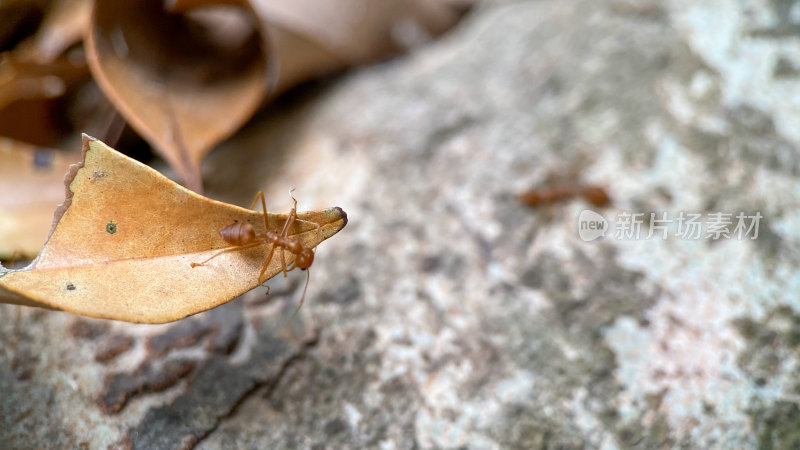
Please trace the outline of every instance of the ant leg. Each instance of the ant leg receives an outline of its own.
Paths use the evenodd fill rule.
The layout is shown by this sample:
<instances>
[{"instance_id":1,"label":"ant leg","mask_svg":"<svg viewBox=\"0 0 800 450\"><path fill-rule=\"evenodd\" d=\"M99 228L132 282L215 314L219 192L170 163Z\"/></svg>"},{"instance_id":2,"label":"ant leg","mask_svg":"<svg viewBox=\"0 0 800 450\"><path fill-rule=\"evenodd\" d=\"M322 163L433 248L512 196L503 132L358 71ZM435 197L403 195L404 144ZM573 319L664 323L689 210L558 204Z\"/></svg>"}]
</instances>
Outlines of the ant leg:
<instances>
[{"instance_id":1,"label":"ant leg","mask_svg":"<svg viewBox=\"0 0 800 450\"><path fill-rule=\"evenodd\" d=\"M284 238L288 237L288 231L291 226L292 226L296 219L296 210L292 209L289 214L284 224L284 226L280 234L280 236Z\"/></svg>"},{"instance_id":2,"label":"ant leg","mask_svg":"<svg viewBox=\"0 0 800 450\"><path fill-rule=\"evenodd\" d=\"M307 278L301 298L300 302L292 316L293 319L295 316L302 306L303 306L307 290L310 279L310 271L307 270Z\"/></svg>"},{"instance_id":3,"label":"ant leg","mask_svg":"<svg viewBox=\"0 0 800 450\"><path fill-rule=\"evenodd\" d=\"M290 192L290 196L292 199L294 204L291 213L290 211L290 216L293 216L292 223L295 221L303 223L310 224L318 230L322 227L317 223L297 218L297 201L292 194L294 190L293 188ZM285 235L283 234L284 237L288 237L288 228Z\"/></svg>"},{"instance_id":4,"label":"ant leg","mask_svg":"<svg viewBox=\"0 0 800 450\"><path fill-rule=\"evenodd\" d=\"M310 279L310 270L307 273L307 279L303 291L300 302L292 314L283 325L278 334L280 334L292 321L294 319L301 308L303 306L308 286Z\"/></svg>"},{"instance_id":5,"label":"ant leg","mask_svg":"<svg viewBox=\"0 0 800 450\"><path fill-rule=\"evenodd\" d=\"M258 191L253 200L249 208L249 209L253 210L254 208L258 202L259 198L263 199L264 197L263 191Z\"/></svg>"},{"instance_id":6,"label":"ant leg","mask_svg":"<svg viewBox=\"0 0 800 450\"><path fill-rule=\"evenodd\" d=\"M318 230L322 227L317 223L301 219L298 218L297 211L297 201L291 193L295 190L293 188L290 192L290 196L293 202L293 206L285 222L281 232L280 236L284 238L288 238L290 229L295 222L310 224Z\"/></svg>"},{"instance_id":7,"label":"ant leg","mask_svg":"<svg viewBox=\"0 0 800 450\"><path fill-rule=\"evenodd\" d=\"M300 219L297 215L296 211L295 210L294 217L292 220L292 223L297 222L305 224L309 224L315 228L318 232L321 228L321 227L318 223L306 220ZM283 237L288 237L288 229L287 231L287 235Z\"/></svg>"},{"instance_id":8,"label":"ant leg","mask_svg":"<svg viewBox=\"0 0 800 450\"><path fill-rule=\"evenodd\" d=\"M267 280L262 280L263 276L267 269L271 261L276 246L274 244L271 249L259 275L259 284L264 282ZM281 248L281 259L284 275L286 278L287 272L292 269L287 270L285 260L284 248Z\"/></svg>"},{"instance_id":9,"label":"ant leg","mask_svg":"<svg viewBox=\"0 0 800 450\"><path fill-rule=\"evenodd\" d=\"M275 245L273 244L272 248L271 248L265 263L263 266L258 279L260 284L266 281L265 278L263 281L262 279L271 261L275 249Z\"/></svg>"},{"instance_id":10,"label":"ant leg","mask_svg":"<svg viewBox=\"0 0 800 450\"><path fill-rule=\"evenodd\" d=\"M200 263L191 263L192 268L204 265L211 260L225 253L237 250L242 250L254 247L263 244L259 241L241 246L235 246L229 247L222 249L204 261Z\"/></svg>"},{"instance_id":11,"label":"ant leg","mask_svg":"<svg viewBox=\"0 0 800 450\"><path fill-rule=\"evenodd\" d=\"M313 225L317 230L321 229L321 227L318 223L301 219L296 217L295 220L297 222Z\"/></svg>"},{"instance_id":12,"label":"ant leg","mask_svg":"<svg viewBox=\"0 0 800 450\"><path fill-rule=\"evenodd\" d=\"M269 230L268 227L268 222L267 209L265 203L265 197L263 191L259 191L256 195L253 201L250 206L250 209L253 209L260 197L262 207L265 227L265 232Z\"/></svg>"},{"instance_id":13,"label":"ant leg","mask_svg":"<svg viewBox=\"0 0 800 450\"><path fill-rule=\"evenodd\" d=\"M297 205L297 200L293 197L292 193L294 189L290 190L290 196L293 201L293 206L288 216L281 233L281 236L285 238L288 237L288 232L289 228L293 225L294 221L297 220L297 215L296 211Z\"/></svg>"}]
</instances>

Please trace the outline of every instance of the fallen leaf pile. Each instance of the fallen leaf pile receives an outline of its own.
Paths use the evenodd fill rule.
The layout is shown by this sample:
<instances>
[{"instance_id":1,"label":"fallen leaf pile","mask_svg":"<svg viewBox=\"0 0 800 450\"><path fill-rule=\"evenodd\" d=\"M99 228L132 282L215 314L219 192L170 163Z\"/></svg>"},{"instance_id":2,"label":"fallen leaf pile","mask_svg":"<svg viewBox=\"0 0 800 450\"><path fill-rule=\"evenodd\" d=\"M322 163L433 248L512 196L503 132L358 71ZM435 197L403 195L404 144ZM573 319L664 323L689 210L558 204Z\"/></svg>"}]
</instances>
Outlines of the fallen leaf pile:
<instances>
[{"instance_id":1,"label":"fallen leaf pile","mask_svg":"<svg viewBox=\"0 0 800 450\"><path fill-rule=\"evenodd\" d=\"M170 164L187 188L202 194L201 162L208 151L242 127L262 105L283 91L312 78L381 59L431 40L456 24L472 0L267 0L12 0L0 2L0 136L17 141L2 144L28 150L30 161L37 150L28 144L55 149L76 148L83 132L115 145L121 135L132 138L135 143L123 142L123 151L142 139ZM0 230L0 259L35 256L45 237L46 224L20 227L30 234L23 237ZM0 196L29 197L31 182L3 183ZM0 199L4 220L28 224L35 220L22 208L12 210ZM61 184L54 178L37 177L42 192L50 192ZM5 152L0 153L0 180L13 170ZM47 195L31 203L52 203Z\"/></svg>"},{"instance_id":2,"label":"fallen leaf pile","mask_svg":"<svg viewBox=\"0 0 800 450\"><path fill-rule=\"evenodd\" d=\"M202 192L200 165L205 154L219 142L237 131L267 99L305 80L350 66L371 62L427 41L454 26L465 9L465 0L276 0L70 0L32 1L12 0L0 3L0 135L43 146L60 147L65 138L86 132L108 139L118 134L113 117L118 114L178 172L187 188Z\"/></svg>"},{"instance_id":3,"label":"fallen leaf pile","mask_svg":"<svg viewBox=\"0 0 800 450\"><path fill-rule=\"evenodd\" d=\"M463 8L446 0L10 0L0 2L0 261L36 258L22 269L0 268L0 303L64 311L89 317L143 323L168 323L223 305L295 265L306 268L313 258L306 254L347 225L347 214L339 207L288 214L247 209L204 197L201 166L206 153L235 133L267 102L288 89L311 78L380 59L431 39L456 24ZM300 343L274 340L274 345L250 351L245 364L229 365L218 355L230 355L245 336L255 330L255 341L270 342L260 316L248 325L241 302L236 302L147 337L112 332L96 345L95 362L103 364L132 357L144 347L145 359L134 372L112 368L96 401L107 415L119 412L135 399L171 388L181 382L203 393L247 369L225 394L208 417L221 417L233 410L246 391L271 383L314 337L301 338ZM151 431L175 418L176 406L195 412L209 405L188 394L180 394L175 403L150 410L140 426ZM167 162L183 185L177 184L155 170L109 147L103 140L127 150L151 149ZM16 351L10 367L18 382L35 377L40 355ZM285 252L266 240L236 246L220 230L245 224L252 236L267 236L293 252ZM163 360L174 349L212 352L217 369L182 354ZM198 426L169 434L177 444L191 441L208 430ZM91 331L98 324L79 320L70 332L90 338L104 334ZM80 136L82 153L60 150L76 148ZM243 171L257 165L242 164ZM91 330L82 334L80 324Z\"/></svg>"},{"instance_id":4,"label":"fallen leaf pile","mask_svg":"<svg viewBox=\"0 0 800 450\"><path fill-rule=\"evenodd\" d=\"M202 267L190 267L227 243L218 236L219 229L236 221L259 224L260 213L216 202L194 193L202 193L202 159L211 149L242 127L263 104L291 87L315 77L381 59L431 40L456 24L472 0L139 0L11 0L0 3L0 260L37 258L25 269L13 271L0 267L0 301L69 311L90 316L141 322L167 322L219 305L256 286L269 245L226 253ZM83 140L84 164L70 168L66 202L52 215L63 194L63 175L68 165L81 157L56 149L76 148L82 132L126 148L141 148L143 140L171 166L186 188L175 185L152 170L112 151L98 140ZM344 226L347 218L339 208L299 214L305 222L290 229L292 238L312 248ZM278 232L287 215L270 214L269 226ZM274 258L266 273L271 276L280 271L280 258Z\"/></svg>"},{"instance_id":5,"label":"fallen leaf pile","mask_svg":"<svg viewBox=\"0 0 800 450\"><path fill-rule=\"evenodd\" d=\"M211 200L178 185L146 166L115 151L99 141L85 136L83 142L84 162L71 166L66 182L66 199L56 213L53 229L44 247L34 262L24 269L10 271L0 266L0 302L64 310L88 316L138 322L156 323L172 321L218 306L259 285L258 276L271 245L224 253L203 266L193 268L191 263L203 261L220 249L231 246L217 234L221 228L236 221L250 223L260 233L265 233L263 213ZM326 210L300 213L288 233L289 237L307 248L313 248L340 230L348 222L345 214L339 207ZM280 232L288 215L269 213L270 231ZM265 274L270 277L282 272L281 258L273 258ZM287 253L287 264L291 263L294 255Z\"/></svg>"}]
</instances>

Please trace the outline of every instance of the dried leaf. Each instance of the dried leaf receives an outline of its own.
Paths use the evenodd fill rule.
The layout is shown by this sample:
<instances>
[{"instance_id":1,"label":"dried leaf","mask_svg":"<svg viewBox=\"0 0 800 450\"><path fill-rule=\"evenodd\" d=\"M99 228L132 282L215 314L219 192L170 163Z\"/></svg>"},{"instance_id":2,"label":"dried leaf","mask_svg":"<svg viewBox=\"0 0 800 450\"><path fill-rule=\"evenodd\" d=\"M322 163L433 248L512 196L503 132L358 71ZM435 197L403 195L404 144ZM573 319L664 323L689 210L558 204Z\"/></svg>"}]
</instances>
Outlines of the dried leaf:
<instances>
[{"instance_id":1,"label":"dried leaf","mask_svg":"<svg viewBox=\"0 0 800 450\"><path fill-rule=\"evenodd\" d=\"M83 315L136 322L158 323L171 321L218 306L257 286L259 273L271 246L265 245L246 250L223 253L204 266L192 268L190 263L204 261L221 248L230 246L217 235L221 228L236 221L249 223L262 232L264 228L262 213L208 199L177 185L146 166L116 152L101 142L84 136L84 164L73 165L65 181L68 187L66 200L56 213L57 220L47 242L36 260L28 268L0 273L0 298L6 302L64 310ZM325 210L299 213L299 220L291 228L288 236L311 249L346 225L347 217L339 207ZM278 232L287 218L287 214L269 214L269 228ZM267 276L273 276L282 270L280 258L273 258L267 270ZM287 252L287 264L293 259Z\"/></svg>"},{"instance_id":2,"label":"dried leaf","mask_svg":"<svg viewBox=\"0 0 800 450\"><path fill-rule=\"evenodd\" d=\"M45 63L54 61L70 47L79 43L88 24L91 8L91 0L54 0L49 6L42 23L36 33L28 42L24 42L18 50L28 55L31 60Z\"/></svg>"},{"instance_id":3,"label":"dried leaf","mask_svg":"<svg viewBox=\"0 0 800 450\"><path fill-rule=\"evenodd\" d=\"M65 128L66 120L62 113L58 100L88 79L88 71L85 65L73 63L64 58L49 62L39 62L26 59L15 52L10 52L0 57L0 135L41 145L55 145L63 136L62 129Z\"/></svg>"},{"instance_id":4,"label":"dried leaf","mask_svg":"<svg viewBox=\"0 0 800 450\"><path fill-rule=\"evenodd\" d=\"M5 0L0 3L0 51L5 51L11 49L34 30L42 16L42 11L45 7L47 2L43 0Z\"/></svg>"},{"instance_id":5,"label":"dried leaf","mask_svg":"<svg viewBox=\"0 0 800 450\"><path fill-rule=\"evenodd\" d=\"M170 14L162 8L162 0L152 0L132 2L125 0L96 1L86 42L87 57L92 73L103 91L125 118L179 173L188 188L199 192L202 188L200 163L204 155L218 142L235 132L259 107L268 89L267 60L262 47L263 38L258 32L251 17L244 14L245 9L227 9L218 16L206 17L201 14L187 15ZM227 26L215 26L229 20L234 23ZM246 8L246 2L239 3Z\"/></svg>"},{"instance_id":6,"label":"dried leaf","mask_svg":"<svg viewBox=\"0 0 800 450\"><path fill-rule=\"evenodd\" d=\"M467 0L351 0L340 2L325 0L184 0L131 2L123 0L96 1L87 44L87 56L92 71L101 88L132 126L151 143L178 172L191 189L198 191L202 188L200 165L203 157L216 143L229 136L248 120L269 92L273 96L311 78L350 66L376 60L437 36L457 22ZM237 6L247 19L234 25L212 20L217 26L203 27L198 24L221 9L206 8L211 5ZM251 34L242 34L241 29L250 30Z\"/></svg>"},{"instance_id":7,"label":"dried leaf","mask_svg":"<svg viewBox=\"0 0 800 450\"><path fill-rule=\"evenodd\" d=\"M36 9L36 13L44 16L36 32L14 47L13 51L3 53L0 57L0 135L45 146L54 145L63 138L67 128L67 120L64 116L64 102L60 101L61 97L73 92L88 79L88 69L80 51L63 54L66 50L79 42L88 21L91 4L89 0L55 0L47 4L47 9L37 10L45 5L28 2L27 7Z\"/></svg>"},{"instance_id":8,"label":"dried leaf","mask_svg":"<svg viewBox=\"0 0 800 450\"><path fill-rule=\"evenodd\" d=\"M0 259L26 258L31 259L38 254L52 226L53 212L64 197L63 179L69 165L81 159L79 154L60 152L51 149L38 147L7 139L0 138L0 217Z\"/></svg>"}]
</instances>

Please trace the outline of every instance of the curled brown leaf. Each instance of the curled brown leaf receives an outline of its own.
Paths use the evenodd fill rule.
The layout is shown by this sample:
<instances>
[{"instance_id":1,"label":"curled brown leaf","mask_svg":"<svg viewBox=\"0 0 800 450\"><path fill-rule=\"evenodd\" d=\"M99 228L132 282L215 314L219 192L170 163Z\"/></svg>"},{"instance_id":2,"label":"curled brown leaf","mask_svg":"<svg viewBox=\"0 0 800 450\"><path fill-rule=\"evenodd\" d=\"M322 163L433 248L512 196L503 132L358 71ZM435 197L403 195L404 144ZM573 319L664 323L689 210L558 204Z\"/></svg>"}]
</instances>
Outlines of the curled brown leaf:
<instances>
[{"instance_id":1,"label":"curled brown leaf","mask_svg":"<svg viewBox=\"0 0 800 450\"><path fill-rule=\"evenodd\" d=\"M245 2L240 2L239 8L226 8L177 14L164 10L160 0L130 2L125 0L102 0L95 3L86 43L88 61L94 77L106 95L127 120L179 173L187 187L198 192L202 190L200 163L204 155L218 142L236 131L259 107L267 91L268 72L267 57L262 47L264 39Z\"/></svg>"},{"instance_id":2,"label":"curled brown leaf","mask_svg":"<svg viewBox=\"0 0 800 450\"><path fill-rule=\"evenodd\" d=\"M93 75L106 95L126 119L177 171L189 188L199 192L202 188L200 164L204 156L213 146L233 133L247 121L268 95L275 95L305 80L347 67L376 60L437 36L457 22L464 3L450 0L352 0L332 2L325 0L149 0L134 2L123 0L98 0L95 5L87 38L87 56Z\"/></svg>"}]
</instances>

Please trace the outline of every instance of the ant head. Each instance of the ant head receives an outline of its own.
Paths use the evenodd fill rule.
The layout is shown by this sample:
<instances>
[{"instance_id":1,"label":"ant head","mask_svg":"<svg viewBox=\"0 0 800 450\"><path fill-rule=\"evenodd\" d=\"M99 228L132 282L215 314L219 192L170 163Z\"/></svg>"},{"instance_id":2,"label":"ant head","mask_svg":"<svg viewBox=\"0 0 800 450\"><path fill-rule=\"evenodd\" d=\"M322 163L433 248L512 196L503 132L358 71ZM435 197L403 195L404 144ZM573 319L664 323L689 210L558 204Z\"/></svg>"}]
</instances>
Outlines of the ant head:
<instances>
[{"instance_id":1,"label":"ant head","mask_svg":"<svg viewBox=\"0 0 800 450\"><path fill-rule=\"evenodd\" d=\"M312 264L314 259L314 254L313 250L309 249L303 249L297 256L295 260L295 266L301 269L301 270L305 270L309 268Z\"/></svg>"}]
</instances>

